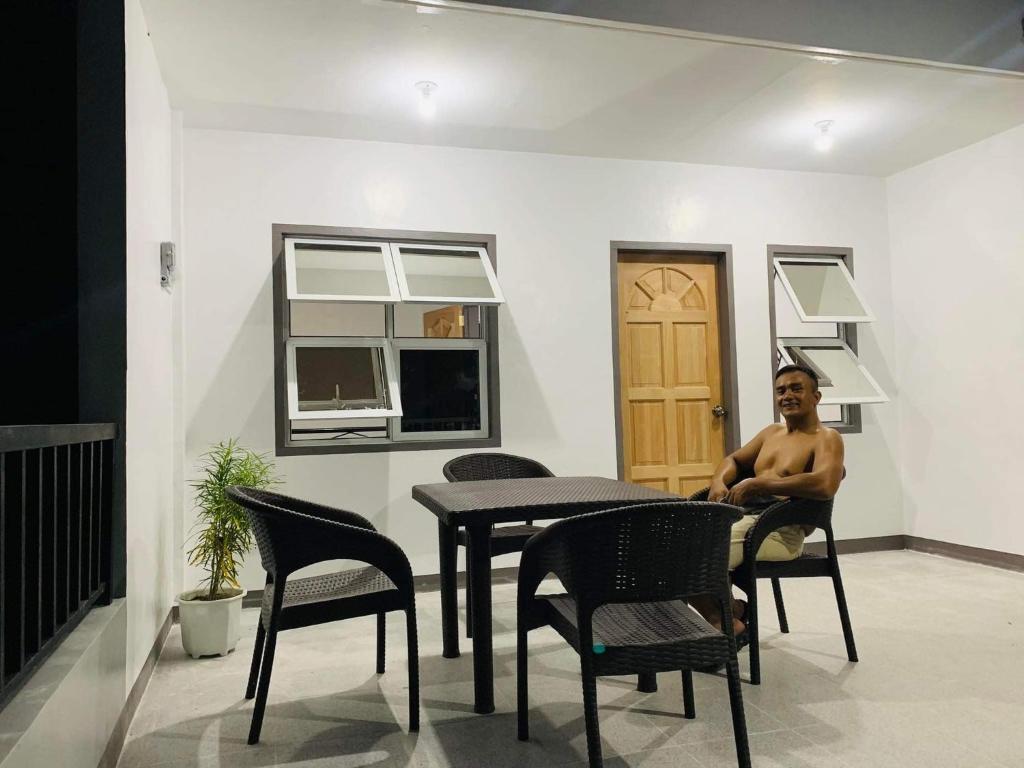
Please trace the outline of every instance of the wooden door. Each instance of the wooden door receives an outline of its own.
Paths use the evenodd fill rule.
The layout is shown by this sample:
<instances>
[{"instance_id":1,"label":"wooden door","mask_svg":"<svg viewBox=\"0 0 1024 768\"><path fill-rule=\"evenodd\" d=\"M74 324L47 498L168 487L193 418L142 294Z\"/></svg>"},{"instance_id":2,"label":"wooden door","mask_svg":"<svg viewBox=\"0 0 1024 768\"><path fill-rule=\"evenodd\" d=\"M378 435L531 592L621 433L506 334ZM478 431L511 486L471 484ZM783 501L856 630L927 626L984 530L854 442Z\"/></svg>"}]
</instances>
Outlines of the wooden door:
<instances>
[{"instance_id":1,"label":"wooden door","mask_svg":"<svg viewBox=\"0 0 1024 768\"><path fill-rule=\"evenodd\" d=\"M715 262L697 255L670 261L623 261L618 264L618 313L621 433L625 480L686 496L708 485L714 470L724 455L724 419L713 414L714 407L722 403L722 389Z\"/></svg>"},{"instance_id":2,"label":"wooden door","mask_svg":"<svg viewBox=\"0 0 1024 768\"><path fill-rule=\"evenodd\" d=\"M440 308L436 310L425 312L423 316L423 326L424 336L430 338L462 338L464 322L462 309L462 305L453 305Z\"/></svg>"}]
</instances>

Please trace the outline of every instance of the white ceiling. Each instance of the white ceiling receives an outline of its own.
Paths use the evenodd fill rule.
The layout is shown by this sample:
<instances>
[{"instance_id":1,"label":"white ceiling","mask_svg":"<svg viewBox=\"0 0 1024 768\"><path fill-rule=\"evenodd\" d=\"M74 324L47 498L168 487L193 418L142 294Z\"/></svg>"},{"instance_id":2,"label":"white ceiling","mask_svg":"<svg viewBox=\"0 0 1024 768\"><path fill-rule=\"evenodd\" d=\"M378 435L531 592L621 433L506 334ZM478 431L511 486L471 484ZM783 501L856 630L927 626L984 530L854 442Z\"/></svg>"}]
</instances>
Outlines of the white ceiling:
<instances>
[{"instance_id":1,"label":"white ceiling","mask_svg":"<svg viewBox=\"0 0 1024 768\"><path fill-rule=\"evenodd\" d=\"M145 14L173 105L184 111L186 125L371 140L886 176L1024 122L1024 78L858 59L823 64L805 53L481 11L449 9L421 14L416 6L387 0L142 0ZM436 119L428 122L418 116L416 82L423 80L438 82ZM827 155L814 151L815 121L834 119L835 147Z\"/></svg>"}]
</instances>

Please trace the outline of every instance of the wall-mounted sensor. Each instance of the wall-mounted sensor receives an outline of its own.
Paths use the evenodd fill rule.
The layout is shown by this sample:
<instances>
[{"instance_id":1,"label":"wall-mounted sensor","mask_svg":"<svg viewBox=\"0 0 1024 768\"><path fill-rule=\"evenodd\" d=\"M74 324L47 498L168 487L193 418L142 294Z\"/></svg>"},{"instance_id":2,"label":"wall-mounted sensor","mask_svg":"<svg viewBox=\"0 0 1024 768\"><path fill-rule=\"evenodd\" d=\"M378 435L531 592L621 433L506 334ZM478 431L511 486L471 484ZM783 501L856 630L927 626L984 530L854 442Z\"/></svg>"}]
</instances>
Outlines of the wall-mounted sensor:
<instances>
[{"instance_id":1,"label":"wall-mounted sensor","mask_svg":"<svg viewBox=\"0 0 1024 768\"><path fill-rule=\"evenodd\" d=\"M175 263L175 247L173 242L168 241L160 243L160 280L161 286L171 287L172 280Z\"/></svg>"}]
</instances>

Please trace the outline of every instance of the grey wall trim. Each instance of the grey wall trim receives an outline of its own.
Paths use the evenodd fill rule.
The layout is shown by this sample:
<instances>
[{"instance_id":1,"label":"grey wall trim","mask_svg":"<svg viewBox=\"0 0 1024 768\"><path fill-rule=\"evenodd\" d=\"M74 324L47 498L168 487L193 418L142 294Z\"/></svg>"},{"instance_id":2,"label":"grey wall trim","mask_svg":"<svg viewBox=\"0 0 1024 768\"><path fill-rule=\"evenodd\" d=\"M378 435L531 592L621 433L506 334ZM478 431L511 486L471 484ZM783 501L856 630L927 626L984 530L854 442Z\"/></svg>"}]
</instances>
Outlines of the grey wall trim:
<instances>
[{"instance_id":1,"label":"grey wall trim","mask_svg":"<svg viewBox=\"0 0 1024 768\"><path fill-rule=\"evenodd\" d=\"M852 554L883 551L897 551L906 549L904 535L892 535L888 536L836 540L837 554ZM826 545L824 541L806 543L804 550L808 554L826 555Z\"/></svg>"},{"instance_id":2,"label":"grey wall trim","mask_svg":"<svg viewBox=\"0 0 1024 768\"><path fill-rule=\"evenodd\" d=\"M171 628L174 612L172 609L168 614L158 633L150 652L125 702L120 715L97 768L115 768L124 745L128 730L151 678L157 662Z\"/></svg>"},{"instance_id":3,"label":"grey wall trim","mask_svg":"<svg viewBox=\"0 0 1024 768\"><path fill-rule=\"evenodd\" d=\"M707 244L630 241L610 241L611 322L612 338L611 349L616 447L617 475L620 480L624 478L624 461L620 389L618 315L618 263L625 257L649 258L672 262L695 256L714 259L720 268L717 290L719 319L720 353L724 405L728 410L725 444L726 455L741 446L739 411L739 393L737 371L733 265L732 246L727 244Z\"/></svg>"},{"instance_id":4,"label":"grey wall trim","mask_svg":"<svg viewBox=\"0 0 1024 768\"><path fill-rule=\"evenodd\" d=\"M488 370L487 380L489 437L483 438L365 443L353 443L342 445L298 445L289 441L289 428L285 390L287 377L285 346L290 334L290 316L285 285L284 254L284 237L290 235L313 237L332 237L356 240L388 241L481 246L485 248L497 273L496 235L489 234L416 231L284 224L272 224L274 339L275 455L311 455L335 453L362 453L419 450L501 447L500 392L498 306L482 307L486 315L485 330Z\"/></svg>"},{"instance_id":5,"label":"grey wall trim","mask_svg":"<svg viewBox=\"0 0 1024 768\"><path fill-rule=\"evenodd\" d=\"M907 535L905 536L907 549L919 552L938 555L1013 571L1024 572L1024 555L974 547Z\"/></svg>"},{"instance_id":6,"label":"grey wall trim","mask_svg":"<svg viewBox=\"0 0 1024 768\"><path fill-rule=\"evenodd\" d=\"M774 280L775 276L774 257L782 255L824 255L841 257L852 277L854 273L854 258L852 248L824 246L793 246L768 244L767 249L770 336L770 371L775 372L775 357L777 343ZM862 432L862 406L856 405L842 405L843 423L839 424L830 423L838 432L846 434L856 434ZM853 351L857 355L857 323L852 323L839 324L841 336ZM780 414L773 394L773 406L774 420L778 421Z\"/></svg>"}]
</instances>

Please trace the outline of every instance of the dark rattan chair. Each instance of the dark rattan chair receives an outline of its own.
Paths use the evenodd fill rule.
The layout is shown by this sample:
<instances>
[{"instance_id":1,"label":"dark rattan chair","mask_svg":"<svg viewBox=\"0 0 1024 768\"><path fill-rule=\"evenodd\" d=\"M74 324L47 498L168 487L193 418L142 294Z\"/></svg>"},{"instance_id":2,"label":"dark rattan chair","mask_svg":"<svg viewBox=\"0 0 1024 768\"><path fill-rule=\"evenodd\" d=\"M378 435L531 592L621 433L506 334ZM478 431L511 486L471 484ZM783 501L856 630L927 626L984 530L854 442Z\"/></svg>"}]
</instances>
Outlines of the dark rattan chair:
<instances>
[{"instance_id":1,"label":"dark rattan chair","mask_svg":"<svg viewBox=\"0 0 1024 768\"><path fill-rule=\"evenodd\" d=\"M500 453L478 453L464 455L451 460L445 464L442 470L445 478L450 482L463 481L553 477L552 473L542 464L532 459ZM495 527L491 535L491 557L521 551L529 537L545 529L528 520L521 524ZM472 584L467 571L466 592L466 636L472 638ZM469 558L469 538L465 531L460 529L456 536L457 546L467 547L467 563Z\"/></svg>"},{"instance_id":2,"label":"dark rattan chair","mask_svg":"<svg viewBox=\"0 0 1024 768\"><path fill-rule=\"evenodd\" d=\"M752 684L760 685L760 672L757 579L771 579L775 603L781 631L785 634L789 632L780 579L785 578L827 577L832 579L848 657L851 662L857 662L858 658L835 545L832 523L833 500L826 501L792 498L770 505L760 515L758 520L745 536L743 561L732 574L732 580L747 596L748 604L745 618L746 631L737 638L739 647L750 646L750 679ZM771 532L790 525L810 526L823 530L826 536L826 555L805 553L795 560L782 562L756 561L755 556L765 539ZM689 497L695 501L707 501L709 489L704 489Z\"/></svg>"},{"instance_id":3,"label":"dark rattan chair","mask_svg":"<svg viewBox=\"0 0 1024 768\"><path fill-rule=\"evenodd\" d=\"M695 717L691 671L726 665L738 762L744 768L750 764L735 641L733 637L728 574L729 530L741 516L734 506L683 501L654 503L580 515L555 522L527 542L519 568L517 615L518 736L522 741L529 738L528 709L527 632L542 626L552 626L580 655L589 765L593 768L603 766L597 713L596 676L682 670L684 717ZM725 632L716 630L682 601L697 594L713 595L723 611ZM536 596L541 581L552 572L561 582L567 594Z\"/></svg>"},{"instance_id":4,"label":"dark rattan chair","mask_svg":"<svg viewBox=\"0 0 1024 768\"><path fill-rule=\"evenodd\" d=\"M228 489L228 496L248 512L267 578L246 695L247 700L256 697L248 744L258 743L265 710L278 633L285 630L367 615L377 615L377 673L385 672L385 613L400 610L406 612L409 680L409 729L416 732L419 724L417 632L412 572L408 559L398 545L381 534L363 516L266 491L237 486ZM290 574L313 563L339 559L365 562L368 566L324 575L289 580Z\"/></svg>"}]
</instances>

